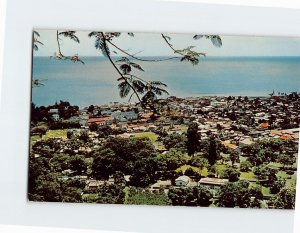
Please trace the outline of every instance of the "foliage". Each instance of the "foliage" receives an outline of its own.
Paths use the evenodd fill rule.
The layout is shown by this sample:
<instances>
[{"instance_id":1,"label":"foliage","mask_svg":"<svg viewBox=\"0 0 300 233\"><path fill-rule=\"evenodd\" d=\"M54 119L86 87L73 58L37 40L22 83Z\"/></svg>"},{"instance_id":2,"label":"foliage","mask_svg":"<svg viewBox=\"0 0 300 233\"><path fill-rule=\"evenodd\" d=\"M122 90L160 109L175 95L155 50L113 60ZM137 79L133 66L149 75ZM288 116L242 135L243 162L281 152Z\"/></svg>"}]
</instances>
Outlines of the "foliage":
<instances>
[{"instance_id":1,"label":"foliage","mask_svg":"<svg viewBox=\"0 0 300 233\"><path fill-rule=\"evenodd\" d=\"M186 146L185 144L187 139L185 135L180 134L176 133L171 133L173 134L169 134L162 139L163 143L166 148L166 149L175 148L180 150L185 151Z\"/></svg>"},{"instance_id":2,"label":"foliage","mask_svg":"<svg viewBox=\"0 0 300 233\"><path fill-rule=\"evenodd\" d=\"M103 179L108 179L110 175L114 174L114 172L120 170L120 168L123 164L122 163L123 161L118 160L118 158L114 152L110 149L99 149L101 150L95 152L95 158L92 165L92 174L94 178L100 179L105 178Z\"/></svg>"},{"instance_id":3,"label":"foliage","mask_svg":"<svg viewBox=\"0 0 300 233\"><path fill-rule=\"evenodd\" d=\"M199 143L200 138L200 134L198 132L198 124L196 123L190 123L188 128L187 131L187 140L186 144L187 150L189 155L193 155L196 152L200 150L200 141Z\"/></svg>"},{"instance_id":4,"label":"foliage","mask_svg":"<svg viewBox=\"0 0 300 233\"><path fill-rule=\"evenodd\" d=\"M209 163L207 159L201 156L196 154L197 155L192 156L189 161L188 163L192 166L198 167L201 170L206 167L206 168L209 167Z\"/></svg>"},{"instance_id":5,"label":"foliage","mask_svg":"<svg viewBox=\"0 0 300 233\"><path fill-rule=\"evenodd\" d=\"M155 191L151 192L147 190L134 188L135 187L130 187L128 191L128 196L127 200L125 204L142 205L157 205L164 206L169 205L171 204L169 199L167 195L165 194L163 190Z\"/></svg>"},{"instance_id":6,"label":"foliage","mask_svg":"<svg viewBox=\"0 0 300 233\"><path fill-rule=\"evenodd\" d=\"M229 179L230 182L234 182L238 181L241 173L238 170L231 167L230 167L226 169L225 169L221 175L221 178L224 178Z\"/></svg>"},{"instance_id":7,"label":"foliage","mask_svg":"<svg viewBox=\"0 0 300 233\"><path fill-rule=\"evenodd\" d=\"M179 167L187 163L187 159L183 153L173 148L171 148L167 153L159 155L158 158L158 159L160 163L161 170L166 170L173 171L177 169Z\"/></svg>"},{"instance_id":8,"label":"foliage","mask_svg":"<svg viewBox=\"0 0 300 233\"><path fill-rule=\"evenodd\" d=\"M274 205L275 207L279 209L294 209L295 207L295 200L296 192L295 188L284 188L275 196Z\"/></svg>"},{"instance_id":9,"label":"foliage","mask_svg":"<svg viewBox=\"0 0 300 233\"><path fill-rule=\"evenodd\" d=\"M174 206L180 205L187 206L203 206L208 207L212 202L212 195L209 190L203 187L179 187L181 188L175 187L177 188L170 188L168 194L168 196Z\"/></svg>"},{"instance_id":10,"label":"foliage","mask_svg":"<svg viewBox=\"0 0 300 233\"><path fill-rule=\"evenodd\" d=\"M255 188L249 188L249 183L246 181L240 181L238 182L232 183L228 183L221 187L219 194L218 206L223 207L227 207L254 208L258 208L260 207L260 203L263 199L263 195L259 189Z\"/></svg>"},{"instance_id":11,"label":"foliage","mask_svg":"<svg viewBox=\"0 0 300 233\"><path fill-rule=\"evenodd\" d=\"M240 171L243 172L247 172L251 171L252 165L249 161L245 160L247 161L242 161L240 164Z\"/></svg>"},{"instance_id":12,"label":"foliage","mask_svg":"<svg viewBox=\"0 0 300 233\"><path fill-rule=\"evenodd\" d=\"M208 145L207 146L205 155L209 162L209 163L211 166L215 164L217 159L220 157L220 143L212 134L209 139Z\"/></svg>"},{"instance_id":13,"label":"foliage","mask_svg":"<svg viewBox=\"0 0 300 233\"><path fill-rule=\"evenodd\" d=\"M125 192L124 194L123 187L118 185L106 183L105 183L99 187L97 191L98 196L96 201L97 203L110 204L123 204L124 202Z\"/></svg>"},{"instance_id":14,"label":"foliage","mask_svg":"<svg viewBox=\"0 0 300 233\"><path fill-rule=\"evenodd\" d=\"M285 183L284 181L275 181L270 188L270 192L271 194L275 194L279 193L282 188L284 187Z\"/></svg>"},{"instance_id":15,"label":"foliage","mask_svg":"<svg viewBox=\"0 0 300 233\"><path fill-rule=\"evenodd\" d=\"M70 167L70 169L74 171L77 175L85 174L87 170L87 164L83 155L76 155L72 157L71 157L69 161Z\"/></svg>"}]
</instances>

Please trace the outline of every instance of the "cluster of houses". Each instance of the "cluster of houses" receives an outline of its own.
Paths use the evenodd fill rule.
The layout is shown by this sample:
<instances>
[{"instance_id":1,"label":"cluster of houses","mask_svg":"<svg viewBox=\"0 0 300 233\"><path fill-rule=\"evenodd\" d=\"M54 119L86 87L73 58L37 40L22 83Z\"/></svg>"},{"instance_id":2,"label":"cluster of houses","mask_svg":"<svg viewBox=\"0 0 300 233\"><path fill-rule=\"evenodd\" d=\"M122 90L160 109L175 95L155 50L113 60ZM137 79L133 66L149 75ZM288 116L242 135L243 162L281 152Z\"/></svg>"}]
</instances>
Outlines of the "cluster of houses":
<instances>
[{"instance_id":1,"label":"cluster of houses","mask_svg":"<svg viewBox=\"0 0 300 233\"><path fill-rule=\"evenodd\" d=\"M183 133L181 124L187 125L190 122L197 122L201 139L206 139L212 134L216 135L220 138L223 145L228 148L234 150L239 150L240 146L250 145L260 138L276 138L282 140L292 140L298 144L299 138L300 99L289 100L287 96L271 96L269 97L245 97L241 98L225 97L201 97L185 98L169 97L166 103L161 109L154 119L154 113L144 111L142 108L130 103L114 103L98 106L94 106L92 110L87 107L78 111L78 115L72 117L71 121L80 123L82 129L89 131L88 135L96 147L103 143L103 139L99 139L97 132L91 132L89 129L92 124L100 126L108 126L114 129L123 129L125 133L118 135L121 137L130 137L135 133L153 131L159 127L164 127L169 134L174 132L179 133ZM215 196L221 186L227 183L228 179L210 178L202 178L198 181L194 181L187 176L180 176L175 181L175 186L205 186L210 188ZM170 180L160 181L150 186L151 190L163 189L167 190L172 185ZM86 178L86 189L94 189L102 185L104 181L96 180L90 180ZM92 152L91 148L87 146L78 148L77 153ZM281 126L287 118L291 122L292 128L282 129ZM50 111L55 121L60 121L57 110L52 108ZM161 152L167 150L163 147L156 149ZM106 182L113 182L113 178Z\"/></svg>"}]
</instances>

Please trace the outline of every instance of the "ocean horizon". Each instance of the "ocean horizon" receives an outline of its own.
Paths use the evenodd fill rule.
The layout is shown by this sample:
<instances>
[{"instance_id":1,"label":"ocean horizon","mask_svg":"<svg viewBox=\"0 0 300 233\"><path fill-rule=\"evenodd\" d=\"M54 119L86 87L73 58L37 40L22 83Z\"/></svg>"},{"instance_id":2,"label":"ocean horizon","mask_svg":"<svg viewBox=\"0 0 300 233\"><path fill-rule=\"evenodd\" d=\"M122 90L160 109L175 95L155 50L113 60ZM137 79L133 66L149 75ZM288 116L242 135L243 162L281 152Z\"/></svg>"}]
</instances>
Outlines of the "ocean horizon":
<instances>
[{"instance_id":1,"label":"ocean horizon","mask_svg":"<svg viewBox=\"0 0 300 233\"><path fill-rule=\"evenodd\" d=\"M231 56L225 57L215 57L211 56L201 58L198 65L194 66L188 62L181 62L178 60L172 60L157 62L146 62L134 61L142 66L145 72L133 70L133 73L147 80L160 81L168 85L167 89L171 96L183 97L210 96L267 96L274 91L276 93L300 92L300 57L290 56L272 57L274 56L252 57L235 57ZM106 58L93 56L80 58L85 62L85 65L68 61L57 60L49 57L34 56L32 67L32 78L43 80L44 86L32 88L32 102L39 106L43 105L45 106L53 104L61 100L68 101L72 104L82 107L87 106L92 104L97 105L105 104L111 102L128 102L128 98L120 98L117 87L119 75ZM114 60L120 57L113 57ZM168 96L164 95L163 98Z\"/></svg>"}]
</instances>

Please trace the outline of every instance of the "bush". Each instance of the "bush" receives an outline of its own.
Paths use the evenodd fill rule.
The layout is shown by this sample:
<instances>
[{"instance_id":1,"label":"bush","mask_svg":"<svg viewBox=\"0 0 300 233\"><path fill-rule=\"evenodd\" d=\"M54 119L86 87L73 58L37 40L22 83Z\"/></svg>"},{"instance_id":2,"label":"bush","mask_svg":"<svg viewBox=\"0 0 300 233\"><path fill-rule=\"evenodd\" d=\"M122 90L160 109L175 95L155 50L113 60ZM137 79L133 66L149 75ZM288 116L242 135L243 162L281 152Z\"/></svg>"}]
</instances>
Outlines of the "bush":
<instances>
[{"instance_id":1,"label":"bush","mask_svg":"<svg viewBox=\"0 0 300 233\"><path fill-rule=\"evenodd\" d=\"M249 161L243 161L242 163L241 161L240 167L240 171L244 172L248 172L251 171L252 165Z\"/></svg>"},{"instance_id":2,"label":"bush","mask_svg":"<svg viewBox=\"0 0 300 233\"><path fill-rule=\"evenodd\" d=\"M234 182L238 181L240 176L240 172L237 170L233 168L228 168L224 170L222 176L221 174L221 178L229 179L230 182Z\"/></svg>"},{"instance_id":3,"label":"bush","mask_svg":"<svg viewBox=\"0 0 300 233\"><path fill-rule=\"evenodd\" d=\"M287 169L286 174L291 175L295 174L294 173L294 171L292 170L288 170Z\"/></svg>"},{"instance_id":4,"label":"bush","mask_svg":"<svg viewBox=\"0 0 300 233\"><path fill-rule=\"evenodd\" d=\"M276 194L280 192L280 191L284 186L284 182L282 181L275 181L271 187L270 188L270 193L272 194Z\"/></svg>"}]
</instances>

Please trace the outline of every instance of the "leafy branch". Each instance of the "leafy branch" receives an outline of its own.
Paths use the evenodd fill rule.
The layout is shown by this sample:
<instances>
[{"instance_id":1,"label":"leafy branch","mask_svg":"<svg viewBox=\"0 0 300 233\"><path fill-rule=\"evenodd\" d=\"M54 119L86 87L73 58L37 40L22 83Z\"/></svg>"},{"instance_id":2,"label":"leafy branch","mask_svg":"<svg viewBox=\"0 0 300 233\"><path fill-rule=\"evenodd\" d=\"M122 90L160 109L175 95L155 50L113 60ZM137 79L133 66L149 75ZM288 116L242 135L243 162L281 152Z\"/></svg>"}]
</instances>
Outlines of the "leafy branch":
<instances>
[{"instance_id":1,"label":"leafy branch","mask_svg":"<svg viewBox=\"0 0 300 233\"><path fill-rule=\"evenodd\" d=\"M167 85L161 82L157 81L147 81L131 73L135 69L141 71L145 70L138 64L131 61L128 57L132 57L133 56L124 57L114 62L110 54L110 50L108 44L112 45L112 39L116 37L120 36L120 33L112 32L94 32L96 31L89 33L89 37L95 37L95 47L100 50L104 56L108 58L110 62L113 66L120 76L117 81L121 82L118 85L120 97L123 98L127 97L131 91L134 92L130 95L129 102L134 94L138 98L139 102L143 108L149 107L151 102L157 99L157 95L168 94L168 92L162 87L167 87Z\"/></svg>"},{"instance_id":2,"label":"leafy branch","mask_svg":"<svg viewBox=\"0 0 300 233\"><path fill-rule=\"evenodd\" d=\"M136 56L133 54L131 54L127 52L118 46L114 43L110 41L108 41L108 43L117 49L121 52L132 58L136 60L148 62L158 62L170 60L175 59L181 58L179 57L171 57L160 59L148 59L140 58Z\"/></svg>"},{"instance_id":3,"label":"leafy branch","mask_svg":"<svg viewBox=\"0 0 300 233\"><path fill-rule=\"evenodd\" d=\"M60 41L63 40L59 37L62 36L63 36L72 40L76 42L76 43L80 43L80 41L76 35L74 34L77 32L73 31L65 31L59 32L57 29L56 34L56 39L58 48L58 52L55 52L54 56L50 56L50 58L54 57L55 59L60 60L69 60L75 63L78 62L85 64L79 57L77 54L76 54L72 56L66 56L62 53Z\"/></svg>"},{"instance_id":4,"label":"leafy branch","mask_svg":"<svg viewBox=\"0 0 300 233\"><path fill-rule=\"evenodd\" d=\"M157 97L166 94L170 94L165 89L167 85L159 81L147 81L131 73L135 70L145 72L141 65L131 61L134 60L148 62L157 62L175 59L180 59L180 61L189 61L193 65L198 65L200 56L206 56L206 53L194 51L195 46L189 46L183 49L177 49L170 43L171 37L161 34L161 35L165 42L172 51L179 56L175 56L159 59L147 59L139 57L125 50L112 41L113 39L118 37L122 34L119 32L107 32L93 31L88 34L89 37L95 37L95 41L94 44L95 48L101 51L104 57L106 57L110 62L119 75L118 82L119 94L121 98L126 98L130 93L129 102L133 96L136 96L139 102L143 108L149 108L155 111L154 105L159 102ZM56 38L58 50L52 57L59 60L69 60L73 62L79 62L84 63L77 55L71 56L65 56L62 51L61 46L61 37L64 37L74 41L76 43L80 43L79 38L75 35L76 31L63 31L59 32L57 29L56 34ZM222 43L220 36L214 35L194 35L193 39L197 40L203 38L210 39L214 46L221 47ZM120 52L126 55L126 57L122 57L118 60L114 61L111 54L110 46L117 50L111 52L118 54L116 51ZM38 50L37 44L43 44L37 39L40 35L34 31L33 34L33 45L34 50ZM38 80L33 80L33 86L42 86L43 84ZM127 35L134 38L134 33L128 31Z\"/></svg>"},{"instance_id":5,"label":"leafy branch","mask_svg":"<svg viewBox=\"0 0 300 233\"><path fill-rule=\"evenodd\" d=\"M37 31L33 31L33 49L34 51L38 51L39 49L38 45L42 45L44 44L40 41L39 41L38 37L39 39L40 35Z\"/></svg>"}]
</instances>

